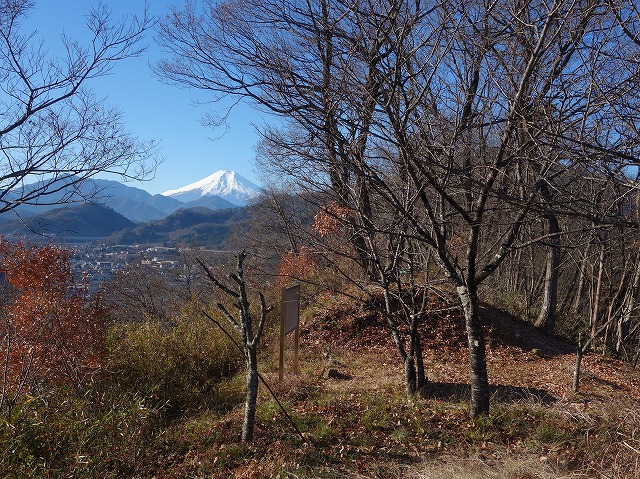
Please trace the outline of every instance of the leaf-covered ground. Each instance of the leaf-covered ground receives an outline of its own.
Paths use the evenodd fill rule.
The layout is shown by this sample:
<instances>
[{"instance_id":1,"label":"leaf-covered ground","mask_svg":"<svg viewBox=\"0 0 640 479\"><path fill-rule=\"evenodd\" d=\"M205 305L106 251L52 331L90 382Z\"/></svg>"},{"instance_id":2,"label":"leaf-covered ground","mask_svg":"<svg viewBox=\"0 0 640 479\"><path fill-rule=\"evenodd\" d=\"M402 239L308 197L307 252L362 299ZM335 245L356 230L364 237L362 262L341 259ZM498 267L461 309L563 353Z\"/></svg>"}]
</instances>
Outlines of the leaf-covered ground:
<instances>
[{"instance_id":1,"label":"leaf-covered ground","mask_svg":"<svg viewBox=\"0 0 640 479\"><path fill-rule=\"evenodd\" d=\"M509 389L516 395L521 388L523 394L540 394L540 399L556 400L570 400L589 403L595 400L614 399L622 394L640 401L640 374L627 364L594 352L588 353L583 357L581 390L577 395L570 392L576 356L574 346L559 338L545 336L533 327L502 311L483 304L482 315L486 327L487 357L490 382L498 394ZM389 360L382 360L382 366L391 365L398 371L395 375L400 381L401 365L391 337L377 312L354 309L345 302L342 309L333 305L323 310L306 325L306 331L303 335L303 345L322 352L328 358L334 350L359 354L372 354ZM431 306L436 312L421 327L427 372L434 390L440 384L463 386L468 383L469 366L463 317L455 305L441 301Z\"/></svg>"},{"instance_id":2,"label":"leaf-covered ground","mask_svg":"<svg viewBox=\"0 0 640 479\"><path fill-rule=\"evenodd\" d=\"M239 429L242 419L242 406L222 416L206 412L173 425L154 446L160 461L145 477L251 478L274 477L309 478L473 478L536 479L580 477L636 478L640 470L640 375L625 364L594 353L585 355L580 393L570 392L575 357L574 347L560 340L543 336L533 328L490 306L482 308L487 327L489 375L493 390L491 415L473 421L468 415L468 363L463 321L459 311L445 300L434 301L432 314L423 329L426 368L430 382L425 398L406 399L402 378L402 366L389 334L376 312L333 300L304 320L300 349L301 374L287 373L284 383L278 382L276 355L264 356L263 373L301 432L301 438L263 386L260 393L255 442L249 447L239 444ZM338 379L325 377L328 368L339 371Z\"/></svg>"}]
</instances>

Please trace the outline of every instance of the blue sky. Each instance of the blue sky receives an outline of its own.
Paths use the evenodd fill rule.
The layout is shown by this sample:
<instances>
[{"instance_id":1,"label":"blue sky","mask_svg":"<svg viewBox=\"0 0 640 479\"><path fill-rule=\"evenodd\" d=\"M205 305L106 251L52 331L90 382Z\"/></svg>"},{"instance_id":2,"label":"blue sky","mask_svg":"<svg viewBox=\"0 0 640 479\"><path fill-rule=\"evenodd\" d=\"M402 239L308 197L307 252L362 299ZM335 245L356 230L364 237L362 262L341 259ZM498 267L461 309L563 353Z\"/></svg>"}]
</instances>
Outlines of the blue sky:
<instances>
[{"instance_id":1,"label":"blue sky","mask_svg":"<svg viewBox=\"0 0 640 479\"><path fill-rule=\"evenodd\" d=\"M262 122L258 114L246 105L236 106L228 122L229 128L212 129L201 125L200 120L209 108L217 109L215 105L207 106L196 103L208 99L201 93L163 84L152 72L149 65L161 57L162 53L154 43L155 32L150 31L144 40L149 49L139 57L125 60L116 65L110 76L97 79L89 84L94 92L122 111L127 128L142 139L155 139L159 141L159 153L166 159L158 168L154 179L134 186L142 187L151 193L158 193L194 182L220 169L232 169L253 182L258 183L253 165L254 147L258 140L252 124ZM86 32L84 16L97 1L91 0L36 0L35 5L23 27L24 32L37 30L36 37L44 39L47 49L54 55L60 45L59 35L63 32L69 37L83 39ZM102 2L110 7L115 20L127 14L141 15L144 9L144 0L112 0ZM171 4L182 5L182 1L148 0L150 13L157 17L165 16Z\"/></svg>"}]
</instances>

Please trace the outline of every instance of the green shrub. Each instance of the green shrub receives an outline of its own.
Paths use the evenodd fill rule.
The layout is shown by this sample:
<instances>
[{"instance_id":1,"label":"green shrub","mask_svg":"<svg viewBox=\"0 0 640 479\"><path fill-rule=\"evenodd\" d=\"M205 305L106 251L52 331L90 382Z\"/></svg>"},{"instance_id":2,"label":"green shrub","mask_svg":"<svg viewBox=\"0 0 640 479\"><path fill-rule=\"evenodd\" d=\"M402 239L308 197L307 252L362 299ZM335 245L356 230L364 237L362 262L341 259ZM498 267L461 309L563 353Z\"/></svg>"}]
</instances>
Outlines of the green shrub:
<instances>
[{"instance_id":1,"label":"green shrub","mask_svg":"<svg viewBox=\"0 0 640 479\"><path fill-rule=\"evenodd\" d=\"M229 380L242 366L241 356L215 326L202 320L182 322L170 328L151 323L120 325L113 329L109 337L109 366L82 390L59 386L43 387L32 396L28 396L15 407L10 417L0 417L0 477L11 479L34 477L60 478L64 477L115 478L138 476L157 467L158 456L164 448L161 438L168 425L168 420L191 411L209 409L213 412L227 409L241 401L238 385Z\"/></svg>"},{"instance_id":2,"label":"green shrub","mask_svg":"<svg viewBox=\"0 0 640 479\"><path fill-rule=\"evenodd\" d=\"M30 397L18 404L10 417L0 420L0 477L11 479L34 477L88 477L113 478L130 476L150 462L149 458L153 450L149 446L160 425L157 412L146 406L140 398L124 395L107 399L93 394L81 394L75 389L57 388L41 392L35 397Z\"/></svg>"},{"instance_id":3,"label":"green shrub","mask_svg":"<svg viewBox=\"0 0 640 479\"><path fill-rule=\"evenodd\" d=\"M130 324L116 326L109 337L109 368L117 388L145 398L152 407L161 409L170 416L190 410L199 410L206 408L225 410L237 400L226 384L227 380L239 371L243 364L241 354L216 326L204 319L181 322L169 328L155 323Z\"/></svg>"}]
</instances>

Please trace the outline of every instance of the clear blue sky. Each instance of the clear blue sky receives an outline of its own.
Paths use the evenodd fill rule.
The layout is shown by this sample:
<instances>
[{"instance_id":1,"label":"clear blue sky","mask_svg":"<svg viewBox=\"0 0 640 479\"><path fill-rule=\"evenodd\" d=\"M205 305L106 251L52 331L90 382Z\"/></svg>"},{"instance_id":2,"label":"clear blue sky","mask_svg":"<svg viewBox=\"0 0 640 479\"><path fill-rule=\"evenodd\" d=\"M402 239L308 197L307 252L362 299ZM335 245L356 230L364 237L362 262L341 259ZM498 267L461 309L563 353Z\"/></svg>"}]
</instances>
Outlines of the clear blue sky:
<instances>
[{"instance_id":1,"label":"clear blue sky","mask_svg":"<svg viewBox=\"0 0 640 479\"><path fill-rule=\"evenodd\" d=\"M139 57L124 60L117 65L108 77L97 79L89 84L98 95L106 97L109 104L117 107L122 111L127 128L142 139L155 139L159 141L159 153L166 159L158 168L154 179L134 186L140 186L153 194L180 187L203 178L220 169L233 169L251 181L258 183L253 165L254 147L258 140L251 123L262 123L259 115L244 104L235 108L229 120L229 130L222 128L213 130L200 124L200 119L212 106L197 104L194 100L206 100L202 93L163 84L152 72L149 65L161 57L162 53L154 41L155 32L150 30L145 39L148 50ZM93 0L35 0L35 6L23 27L24 32L37 30L37 37L44 39L48 50L54 55L61 44L59 36L63 31L68 36L82 40L87 33L84 17L97 2ZM128 14L142 15L145 0L110 0L102 2L112 10L114 19L119 19ZM149 11L153 16L162 17L168 12L170 5L182 5L182 0L149 0Z\"/></svg>"}]
</instances>

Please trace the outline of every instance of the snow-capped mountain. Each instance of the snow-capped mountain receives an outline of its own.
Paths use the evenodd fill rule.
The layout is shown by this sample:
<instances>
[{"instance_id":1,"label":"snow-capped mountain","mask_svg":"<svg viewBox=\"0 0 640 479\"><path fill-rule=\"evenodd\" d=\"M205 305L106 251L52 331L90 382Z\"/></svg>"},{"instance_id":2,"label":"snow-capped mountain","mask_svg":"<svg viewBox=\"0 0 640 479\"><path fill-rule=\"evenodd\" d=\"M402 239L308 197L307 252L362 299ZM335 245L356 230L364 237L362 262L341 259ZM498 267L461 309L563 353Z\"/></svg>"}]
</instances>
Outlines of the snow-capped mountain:
<instances>
[{"instance_id":1,"label":"snow-capped mountain","mask_svg":"<svg viewBox=\"0 0 640 479\"><path fill-rule=\"evenodd\" d=\"M239 206L247 205L247 201L258 195L260 187L233 171L225 170L220 170L203 179L183 187L165 192L161 195L170 197L186 203L196 200L204 196L215 195Z\"/></svg>"}]
</instances>

